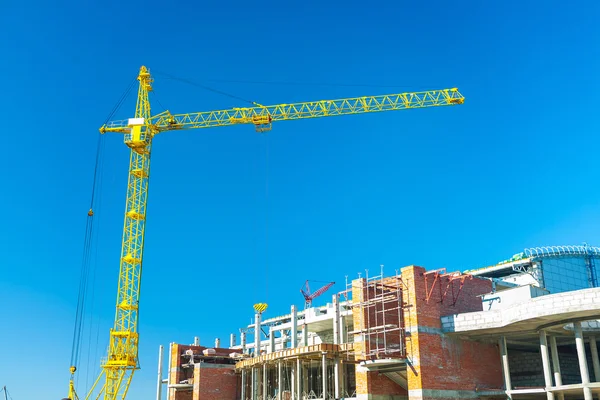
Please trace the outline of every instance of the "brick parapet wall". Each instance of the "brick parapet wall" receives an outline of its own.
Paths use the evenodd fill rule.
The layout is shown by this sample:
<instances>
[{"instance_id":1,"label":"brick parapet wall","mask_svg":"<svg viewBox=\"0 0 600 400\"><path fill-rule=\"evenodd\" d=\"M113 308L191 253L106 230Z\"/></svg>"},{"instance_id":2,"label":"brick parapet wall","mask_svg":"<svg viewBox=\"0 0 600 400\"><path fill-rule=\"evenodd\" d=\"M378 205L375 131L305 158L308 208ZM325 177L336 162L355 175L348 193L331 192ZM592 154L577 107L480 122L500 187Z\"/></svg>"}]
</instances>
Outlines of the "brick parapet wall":
<instances>
[{"instance_id":1,"label":"brick parapet wall","mask_svg":"<svg viewBox=\"0 0 600 400\"><path fill-rule=\"evenodd\" d=\"M404 318L407 330L411 333L407 338L407 355L411 366L407 369L408 391L421 391L424 400L429 397L425 394L434 391L472 391L484 389L500 389L503 385L499 352L497 345L467 341L447 336L442 332L441 317L446 315L483 310L479 295L491 292L491 282L480 278L466 279L459 294L460 280L450 281L442 275L436 279L435 274L425 274L425 269L417 266L402 268L402 278L406 288L404 292L405 312Z\"/></svg>"}]
</instances>

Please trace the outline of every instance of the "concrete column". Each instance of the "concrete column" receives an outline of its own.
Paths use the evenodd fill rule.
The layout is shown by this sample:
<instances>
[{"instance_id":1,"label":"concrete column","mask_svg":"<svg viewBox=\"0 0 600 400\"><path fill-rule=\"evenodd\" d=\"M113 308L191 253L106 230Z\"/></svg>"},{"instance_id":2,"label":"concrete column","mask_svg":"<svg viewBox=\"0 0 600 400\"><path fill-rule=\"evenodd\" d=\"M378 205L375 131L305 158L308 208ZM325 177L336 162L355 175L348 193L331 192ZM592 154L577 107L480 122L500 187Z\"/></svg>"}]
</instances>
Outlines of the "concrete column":
<instances>
[{"instance_id":1,"label":"concrete column","mask_svg":"<svg viewBox=\"0 0 600 400\"><path fill-rule=\"evenodd\" d=\"M251 372L252 373L251 380L251 399L253 400L257 400L257 385L256 368L254 367L252 367Z\"/></svg>"},{"instance_id":2,"label":"concrete column","mask_svg":"<svg viewBox=\"0 0 600 400\"><path fill-rule=\"evenodd\" d=\"M270 327L269 334L269 344L268 353L272 353L275 352L275 331L274 327Z\"/></svg>"},{"instance_id":3,"label":"concrete column","mask_svg":"<svg viewBox=\"0 0 600 400\"><path fill-rule=\"evenodd\" d=\"M326 352L322 352L322 374L323 380L322 384L323 392L323 399L327 399L328 390L327 379L327 363Z\"/></svg>"},{"instance_id":4,"label":"concrete column","mask_svg":"<svg viewBox=\"0 0 600 400\"><path fill-rule=\"evenodd\" d=\"M585 349L583 334L580 321L574 323L575 338L577 351L580 370L582 383L585 384L590 384L589 374L586 356ZM590 387L584 387L584 400L592 400L592 393Z\"/></svg>"},{"instance_id":5,"label":"concrete column","mask_svg":"<svg viewBox=\"0 0 600 400\"><path fill-rule=\"evenodd\" d=\"M310 360L307 364L307 362L303 362L302 365L302 388L304 393L308 393L309 389L309 378L310 364Z\"/></svg>"},{"instance_id":6,"label":"concrete column","mask_svg":"<svg viewBox=\"0 0 600 400\"><path fill-rule=\"evenodd\" d=\"M597 347L596 338L595 336L590 336L589 340L590 344L590 350L591 352L594 371L595 382L600 382L600 361L598 355L598 351ZM599 400L600 400L600 394L597 395L597 396Z\"/></svg>"},{"instance_id":7,"label":"concrete column","mask_svg":"<svg viewBox=\"0 0 600 400\"><path fill-rule=\"evenodd\" d=\"M278 362L278 371L277 386L278 384L277 399L279 400L283 400L282 393L283 389L282 370L282 362L280 359Z\"/></svg>"},{"instance_id":8,"label":"concrete column","mask_svg":"<svg viewBox=\"0 0 600 400\"><path fill-rule=\"evenodd\" d=\"M241 341L242 353L246 353L246 332L241 332L240 339Z\"/></svg>"},{"instance_id":9,"label":"concrete column","mask_svg":"<svg viewBox=\"0 0 600 400\"><path fill-rule=\"evenodd\" d=\"M168 359L167 378L167 400L171 400L171 387L170 389L171 381L171 375L172 355L172 351L174 343L172 341L169 345L169 355Z\"/></svg>"},{"instance_id":10,"label":"concrete column","mask_svg":"<svg viewBox=\"0 0 600 400\"><path fill-rule=\"evenodd\" d=\"M194 346L198 346L200 345L200 341L199 337L195 337L194 340Z\"/></svg>"},{"instance_id":11,"label":"concrete column","mask_svg":"<svg viewBox=\"0 0 600 400\"><path fill-rule=\"evenodd\" d=\"M302 346L308 346L308 326L305 322L305 324L303 324L302 343Z\"/></svg>"},{"instance_id":12,"label":"concrete column","mask_svg":"<svg viewBox=\"0 0 600 400\"><path fill-rule=\"evenodd\" d=\"M241 385L240 396L240 400L246 400L245 393L246 395L246 369L242 369L241 374Z\"/></svg>"},{"instance_id":13,"label":"concrete column","mask_svg":"<svg viewBox=\"0 0 600 400\"><path fill-rule=\"evenodd\" d=\"M255 339L254 356L256 357L260 355L261 332L261 314L256 312L255 317L255 326L254 339Z\"/></svg>"},{"instance_id":14,"label":"concrete column","mask_svg":"<svg viewBox=\"0 0 600 400\"><path fill-rule=\"evenodd\" d=\"M236 344L236 335L232 333L231 335L230 333L230 348L234 347Z\"/></svg>"},{"instance_id":15,"label":"concrete column","mask_svg":"<svg viewBox=\"0 0 600 400\"><path fill-rule=\"evenodd\" d=\"M340 387L340 360L339 356L335 356L334 373L334 393L335 399L339 399L341 398Z\"/></svg>"},{"instance_id":16,"label":"concrete column","mask_svg":"<svg viewBox=\"0 0 600 400\"><path fill-rule=\"evenodd\" d=\"M600 362L599 358L598 353L596 338L595 336L590 336L589 340L590 344L590 349L592 357L593 365L594 370L595 382L600 382Z\"/></svg>"},{"instance_id":17,"label":"concrete column","mask_svg":"<svg viewBox=\"0 0 600 400\"><path fill-rule=\"evenodd\" d=\"M163 359L163 346L161 345L159 346L158 371L157 392L156 396L156 400L161 400L162 388L162 381Z\"/></svg>"},{"instance_id":18,"label":"concrete column","mask_svg":"<svg viewBox=\"0 0 600 400\"><path fill-rule=\"evenodd\" d=\"M292 362L291 371L290 382L291 400L296 399L296 364Z\"/></svg>"},{"instance_id":19,"label":"concrete column","mask_svg":"<svg viewBox=\"0 0 600 400\"><path fill-rule=\"evenodd\" d=\"M557 346L556 340L556 336L550 336L550 343L552 363L553 368L554 380L555 386L562 386L562 377L560 368L560 364ZM555 397L559 400L564 400L564 393L557 393Z\"/></svg>"},{"instance_id":20,"label":"concrete column","mask_svg":"<svg viewBox=\"0 0 600 400\"><path fill-rule=\"evenodd\" d=\"M502 364L504 381L507 393L508 398L512 400L512 395L509 393L512 389L510 374L509 362L508 357L507 350L506 339L503 335L499 341L499 346Z\"/></svg>"},{"instance_id":21,"label":"concrete column","mask_svg":"<svg viewBox=\"0 0 600 400\"><path fill-rule=\"evenodd\" d=\"M263 400L267 400L268 389L267 384L267 365L265 362L263 365L262 388L262 398Z\"/></svg>"},{"instance_id":22,"label":"concrete column","mask_svg":"<svg viewBox=\"0 0 600 400\"><path fill-rule=\"evenodd\" d=\"M291 348L296 348L297 346L297 313L296 306L292 304L291 309Z\"/></svg>"},{"instance_id":23,"label":"concrete column","mask_svg":"<svg viewBox=\"0 0 600 400\"><path fill-rule=\"evenodd\" d=\"M552 374L550 368L550 360L549 356L547 338L547 334L545 330L541 330L540 333L540 354L541 352L543 370L545 383L545 387L548 400L554 400L554 393L548 390L553 386L552 378Z\"/></svg>"},{"instance_id":24,"label":"concrete column","mask_svg":"<svg viewBox=\"0 0 600 400\"><path fill-rule=\"evenodd\" d=\"M338 295L334 294L332 297L332 302L334 311L333 322L333 343L335 344L339 344L340 342L339 327L339 318L340 314L339 303Z\"/></svg>"},{"instance_id":25,"label":"concrete column","mask_svg":"<svg viewBox=\"0 0 600 400\"><path fill-rule=\"evenodd\" d=\"M339 337L340 335L339 343L342 344L346 342L346 334L345 319L340 310L339 323Z\"/></svg>"},{"instance_id":26,"label":"concrete column","mask_svg":"<svg viewBox=\"0 0 600 400\"><path fill-rule=\"evenodd\" d=\"M339 378L340 384L340 399L344 398L347 394L350 395L348 394L350 393L346 393L346 373L347 369L345 363L340 358L340 380Z\"/></svg>"},{"instance_id":27,"label":"concrete column","mask_svg":"<svg viewBox=\"0 0 600 400\"><path fill-rule=\"evenodd\" d=\"M215 341L215 348L220 348L220 338L216 338Z\"/></svg>"},{"instance_id":28,"label":"concrete column","mask_svg":"<svg viewBox=\"0 0 600 400\"><path fill-rule=\"evenodd\" d=\"M302 367L300 358L297 358L296 365L296 382L297 388L296 388L298 399L301 399L302 393L302 383L301 385L302 380L301 379Z\"/></svg>"}]
</instances>

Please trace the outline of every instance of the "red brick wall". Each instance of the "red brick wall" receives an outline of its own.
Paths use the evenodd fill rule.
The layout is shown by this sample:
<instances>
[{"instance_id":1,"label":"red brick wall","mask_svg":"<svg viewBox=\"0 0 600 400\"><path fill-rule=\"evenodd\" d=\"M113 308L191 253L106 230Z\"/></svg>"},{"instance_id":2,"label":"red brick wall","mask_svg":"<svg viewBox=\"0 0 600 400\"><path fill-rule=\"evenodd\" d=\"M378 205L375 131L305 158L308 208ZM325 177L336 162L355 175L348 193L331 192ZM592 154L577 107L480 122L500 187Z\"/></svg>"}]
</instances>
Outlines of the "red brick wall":
<instances>
[{"instance_id":1,"label":"red brick wall","mask_svg":"<svg viewBox=\"0 0 600 400\"><path fill-rule=\"evenodd\" d=\"M204 366L198 363L195 367L195 387L193 400L237 400L238 394L238 377L232 367L220 367L208 364Z\"/></svg>"},{"instance_id":2,"label":"red brick wall","mask_svg":"<svg viewBox=\"0 0 600 400\"><path fill-rule=\"evenodd\" d=\"M386 376L378 372L369 372L367 376L368 388L368 393L374 395L399 395L404 396L408 395L408 391L401 387Z\"/></svg>"},{"instance_id":3,"label":"red brick wall","mask_svg":"<svg viewBox=\"0 0 600 400\"><path fill-rule=\"evenodd\" d=\"M441 275L436 281L434 274L424 274L424 268L411 266L402 270L403 281L407 286L405 293L405 302L408 307L405 312L406 325L412 332L407 344L408 358L414 360L413 368L409 368L408 373L409 389L460 390L473 390L477 388L501 388L503 383L498 345L466 341L445 335L441 333L441 316L472 311L482 311L481 299L477 296L491 291L491 281L477 278L465 280L462 289L458 295L460 280L454 280L454 296L448 278ZM427 302L428 292L431 296Z\"/></svg>"},{"instance_id":4,"label":"red brick wall","mask_svg":"<svg viewBox=\"0 0 600 400\"><path fill-rule=\"evenodd\" d=\"M194 354L200 354L208 347L190 345L174 344L171 349L170 382L177 384L186 379L191 380L194 385L194 390L172 390L168 400L202 400L209 399L236 400L237 386L237 377L233 369L233 365L229 368L225 366L217 369L215 364L208 364L208 368L200 368L200 364L196 364L193 368L182 368L180 365L190 359L180 356L187 350L193 350ZM215 350L217 355L224 356L230 354L232 350L225 348L216 348ZM233 395L229 396L231 391L233 391Z\"/></svg>"}]
</instances>

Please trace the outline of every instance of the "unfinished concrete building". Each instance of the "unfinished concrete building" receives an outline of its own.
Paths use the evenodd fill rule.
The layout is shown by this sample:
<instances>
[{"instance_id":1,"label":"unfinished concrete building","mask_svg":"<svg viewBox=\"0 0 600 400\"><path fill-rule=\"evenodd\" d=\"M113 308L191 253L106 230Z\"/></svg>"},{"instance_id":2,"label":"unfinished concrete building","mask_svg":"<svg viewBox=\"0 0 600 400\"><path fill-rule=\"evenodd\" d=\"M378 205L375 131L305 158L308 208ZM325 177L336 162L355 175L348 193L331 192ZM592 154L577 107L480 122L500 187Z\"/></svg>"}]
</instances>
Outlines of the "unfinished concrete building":
<instances>
[{"instance_id":1,"label":"unfinished concrete building","mask_svg":"<svg viewBox=\"0 0 600 400\"><path fill-rule=\"evenodd\" d=\"M157 399L160 400L162 391L161 384L166 382L168 389L168 400L208 400L235 399L239 397L238 378L235 368L236 358L232 357L231 350L227 348L221 348L219 338L215 342L215 347L200 346L198 338L195 338L194 344L189 345L172 343L169 348L169 355L167 380L162 381L162 362L159 368L159 385ZM160 358L162 358L162 349Z\"/></svg>"},{"instance_id":2,"label":"unfinished concrete building","mask_svg":"<svg viewBox=\"0 0 600 400\"><path fill-rule=\"evenodd\" d=\"M496 265L463 273L448 273L444 270L427 271L422 267L408 266L390 276L366 276L353 280L344 291L334 294L330 304L301 310L291 305L290 314L268 318L257 312L254 323L241 329L239 343L233 335L227 349L172 345L168 384L169 400L194 399L268 400L275 399L409 399L504 398L591 399L594 393L600 394L600 368L596 339L600 331L600 290L597 286L595 260L600 254L600 249L582 245L525 252ZM553 274L565 274L569 279L559 277L549 286L548 279Z\"/></svg>"}]
</instances>

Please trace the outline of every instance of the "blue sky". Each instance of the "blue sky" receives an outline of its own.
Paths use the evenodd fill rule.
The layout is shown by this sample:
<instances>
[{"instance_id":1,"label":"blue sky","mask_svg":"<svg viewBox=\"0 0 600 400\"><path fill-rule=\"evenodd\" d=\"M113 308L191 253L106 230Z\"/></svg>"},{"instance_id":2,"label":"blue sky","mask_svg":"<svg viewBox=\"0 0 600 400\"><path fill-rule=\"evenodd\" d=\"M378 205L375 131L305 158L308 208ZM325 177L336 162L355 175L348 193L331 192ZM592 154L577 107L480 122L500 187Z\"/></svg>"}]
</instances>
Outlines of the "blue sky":
<instances>
[{"instance_id":1,"label":"blue sky","mask_svg":"<svg viewBox=\"0 0 600 400\"><path fill-rule=\"evenodd\" d=\"M1 278L0 283L0 385L7 385L14 400L40 397L58 399L66 395L72 333L86 214L89 203L98 129L142 63L155 74L156 98L173 112L203 111L247 104L165 77L169 73L265 104L456 87L468 98L463 106L279 123L265 138L246 126L165 133L154 140L141 305L141 369L134 379L128 398L138 400L154 395L158 344L190 343L197 334L206 345L219 336L226 343L229 334L250 321L254 302L269 302L268 316L289 310L289 304L303 305L299 290L306 279L336 282L340 291L345 277L385 264L387 272L411 264L454 270L483 266L508 257L525 247L556 244L599 244L600 190L595 186L597 162L591 150L599 146L596 95L599 89L598 21L600 5L590 0L566 7L564 2L403 1L345 2L195 2L60 2L25 1L2 4L1 23L3 137L0 155ZM94 299L86 331L78 385L81 394L94 378L113 317L128 158L121 136L107 135L105 141L102 187L96 210ZM135 98L131 96L114 118L128 118L134 112ZM35 385L26 371L36 370Z\"/></svg>"}]
</instances>

